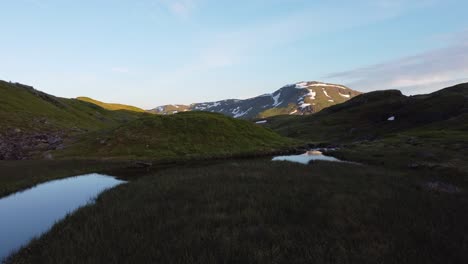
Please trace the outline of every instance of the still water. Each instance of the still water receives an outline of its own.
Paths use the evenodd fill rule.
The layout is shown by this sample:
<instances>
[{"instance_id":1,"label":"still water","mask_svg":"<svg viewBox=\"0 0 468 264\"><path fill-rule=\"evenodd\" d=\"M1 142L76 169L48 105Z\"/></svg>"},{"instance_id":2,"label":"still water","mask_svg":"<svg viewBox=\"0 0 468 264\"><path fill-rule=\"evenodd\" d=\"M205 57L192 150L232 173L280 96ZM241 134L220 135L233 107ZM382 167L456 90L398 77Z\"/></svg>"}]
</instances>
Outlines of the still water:
<instances>
[{"instance_id":1,"label":"still water","mask_svg":"<svg viewBox=\"0 0 468 264\"><path fill-rule=\"evenodd\" d=\"M27 244L32 238L37 237L47 231L58 221L62 219L68 214L81 207L93 202L98 195L105 190L116 186L125 182L113 177L99 174L88 174L64 179L51 181L37 186L27 190L13 194L4 198L0 199L0 262L10 254Z\"/></svg>"}]
</instances>

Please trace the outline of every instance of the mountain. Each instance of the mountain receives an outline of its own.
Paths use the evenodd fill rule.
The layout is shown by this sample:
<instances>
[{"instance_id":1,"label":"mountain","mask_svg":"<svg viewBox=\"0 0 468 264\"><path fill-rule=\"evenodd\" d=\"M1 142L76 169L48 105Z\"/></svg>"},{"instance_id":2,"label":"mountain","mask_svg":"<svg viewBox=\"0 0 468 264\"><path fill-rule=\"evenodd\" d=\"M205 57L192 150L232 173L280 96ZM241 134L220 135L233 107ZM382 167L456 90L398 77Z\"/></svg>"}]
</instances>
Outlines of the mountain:
<instances>
[{"instance_id":1,"label":"mountain","mask_svg":"<svg viewBox=\"0 0 468 264\"><path fill-rule=\"evenodd\" d=\"M189 111L204 111L220 113L231 117L244 119L261 118L278 115L304 115L318 112L327 107L344 102L360 94L359 92L342 85L324 83L320 82L301 82L294 84L286 85L273 93L261 95L256 97L242 100L238 99L231 99L213 102L197 103L189 105L168 105L156 107L148 112L163 115Z\"/></svg>"},{"instance_id":2,"label":"mountain","mask_svg":"<svg viewBox=\"0 0 468 264\"><path fill-rule=\"evenodd\" d=\"M134 106L112 103L106 103L87 97L79 97L75 99L82 101L92 103L101 107L108 110L125 110L137 112L144 112L146 111L142 109Z\"/></svg>"},{"instance_id":3,"label":"mountain","mask_svg":"<svg viewBox=\"0 0 468 264\"><path fill-rule=\"evenodd\" d=\"M443 131L448 134L453 132L453 135L468 135L468 83L466 83L440 90L430 94L411 96L406 96L397 90L376 91L360 95L344 103L327 108L315 115L294 117L288 116L271 117L266 121L268 126L283 135L291 137L314 141L324 141L328 142L360 140L370 140L407 131L416 131L427 134L431 133L439 134Z\"/></svg>"}]
</instances>

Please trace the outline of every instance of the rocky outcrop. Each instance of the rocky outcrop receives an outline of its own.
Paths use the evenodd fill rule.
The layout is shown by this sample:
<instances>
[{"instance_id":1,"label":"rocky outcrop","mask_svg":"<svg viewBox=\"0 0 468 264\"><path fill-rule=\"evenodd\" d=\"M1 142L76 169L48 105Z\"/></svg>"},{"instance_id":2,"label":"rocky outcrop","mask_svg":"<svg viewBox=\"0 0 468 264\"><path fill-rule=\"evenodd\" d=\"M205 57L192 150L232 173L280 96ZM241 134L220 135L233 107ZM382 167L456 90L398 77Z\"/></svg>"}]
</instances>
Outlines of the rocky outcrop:
<instances>
[{"instance_id":1,"label":"rocky outcrop","mask_svg":"<svg viewBox=\"0 0 468 264\"><path fill-rule=\"evenodd\" d=\"M0 133L0 160L22 160L30 158L34 153L44 153L48 151L63 148L63 133L59 132L38 133L36 132L25 132L18 128L5 131L7 132Z\"/></svg>"}]
</instances>

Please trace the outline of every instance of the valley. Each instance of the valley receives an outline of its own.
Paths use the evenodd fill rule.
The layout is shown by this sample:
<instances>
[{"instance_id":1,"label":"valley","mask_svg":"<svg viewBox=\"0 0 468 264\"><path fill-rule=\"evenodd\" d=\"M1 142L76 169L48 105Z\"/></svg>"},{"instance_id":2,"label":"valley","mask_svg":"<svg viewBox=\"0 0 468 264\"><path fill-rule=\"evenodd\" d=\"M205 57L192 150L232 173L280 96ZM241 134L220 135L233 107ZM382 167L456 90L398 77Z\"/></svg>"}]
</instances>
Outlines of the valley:
<instances>
[{"instance_id":1,"label":"valley","mask_svg":"<svg viewBox=\"0 0 468 264\"><path fill-rule=\"evenodd\" d=\"M468 154L468 85L462 84L425 95L407 96L396 90L378 91L351 96L343 101L303 115L281 110L282 115L233 118L211 109L168 114L154 114L128 105L103 103L89 98L65 99L46 94L24 85L1 82L0 106L0 198L11 199L21 191L39 184L84 174L97 173L114 176L127 182L97 196L94 202L78 209L55 224L48 231L5 259L5 263L120 263L137 262L218 263L229 258L229 263L341 263L412 263L422 261L426 263L464 263L468 260L466 240L468 216L465 209L468 205L468 169L466 161ZM327 97L319 83L302 83L309 88L286 86L279 90L284 97L289 90L306 94L302 104L312 104L312 87L319 87L314 98ZM275 105L275 94L266 98ZM300 155L309 150L311 157ZM335 87L340 94L344 88ZM318 149L328 156L319 155Z\"/></svg>"},{"instance_id":2,"label":"valley","mask_svg":"<svg viewBox=\"0 0 468 264\"><path fill-rule=\"evenodd\" d=\"M0 264L308 264L468 264L468 15L468 1L453 0L265 1L192 0L82 1L42 0L0 1L0 132Z\"/></svg>"}]
</instances>

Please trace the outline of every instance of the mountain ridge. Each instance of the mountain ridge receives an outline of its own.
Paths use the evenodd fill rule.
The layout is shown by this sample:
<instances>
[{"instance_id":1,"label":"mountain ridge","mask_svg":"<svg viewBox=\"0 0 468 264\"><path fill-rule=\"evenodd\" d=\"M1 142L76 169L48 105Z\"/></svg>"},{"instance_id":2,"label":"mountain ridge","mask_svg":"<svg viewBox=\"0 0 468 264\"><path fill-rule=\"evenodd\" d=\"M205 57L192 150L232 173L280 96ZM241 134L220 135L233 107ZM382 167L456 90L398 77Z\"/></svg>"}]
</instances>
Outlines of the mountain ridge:
<instances>
[{"instance_id":1,"label":"mountain ridge","mask_svg":"<svg viewBox=\"0 0 468 264\"><path fill-rule=\"evenodd\" d=\"M344 102L362 93L351 89L343 85L313 81L306 82L302 81L294 84L289 84L284 86L272 93L263 94L255 97L244 99L229 99L210 102L196 103L188 105L176 104L178 105L165 105L149 110L151 113L164 115L190 111L204 111L221 113L231 117L244 119L261 118L279 115L305 115L318 112L327 107Z\"/></svg>"},{"instance_id":2,"label":"mountain ridge","mask_svg":"<svg viewBox=\"0 0 468 264\"><path fill-rule=\"evenodd\" d=\"M78 100L90 103L92 103L101 107L105 109L114 111L117 110L124 110L138 112L146 112L146 111L138 107L133 106L124 104L114 103L107 103L88 97L82 96L75 98Z\"/></svg>"}]
</instances>

